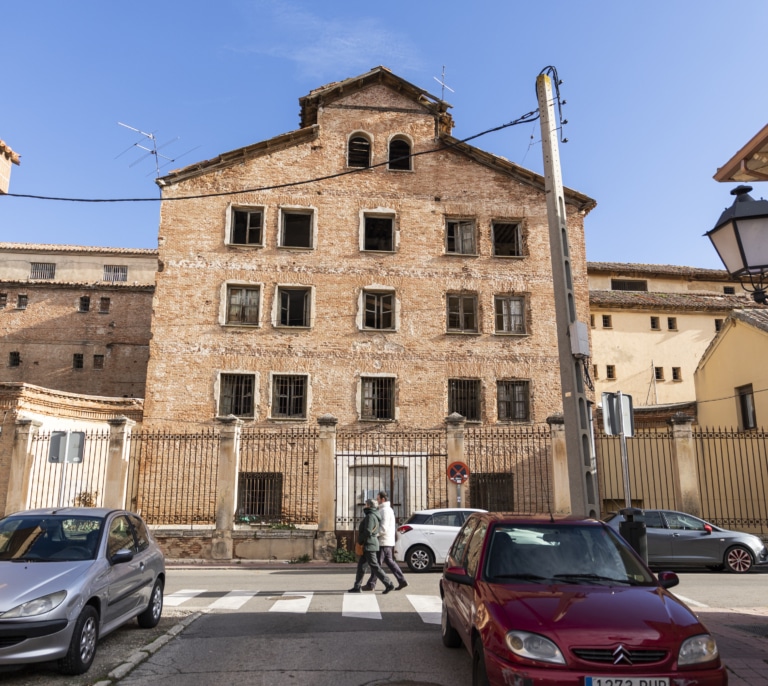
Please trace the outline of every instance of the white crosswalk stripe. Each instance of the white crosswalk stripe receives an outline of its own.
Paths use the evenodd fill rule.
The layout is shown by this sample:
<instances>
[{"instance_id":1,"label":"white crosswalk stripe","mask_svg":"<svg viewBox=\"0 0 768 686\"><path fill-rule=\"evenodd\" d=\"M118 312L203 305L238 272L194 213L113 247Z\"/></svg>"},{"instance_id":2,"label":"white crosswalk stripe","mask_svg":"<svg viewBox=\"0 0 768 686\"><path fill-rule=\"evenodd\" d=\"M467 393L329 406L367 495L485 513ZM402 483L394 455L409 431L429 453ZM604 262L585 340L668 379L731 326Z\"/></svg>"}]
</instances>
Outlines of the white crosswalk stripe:
<instances>
[{"instance_id":1,"label":"white crosswalk stripe","mask_svg":"<svg viewBox=\"0 0 768 686\"><path fill-rule=\"evenodd\" d=\"M164 596L164 606L178 606L194 597L206 592L206 589L184 589Z\"/></svg>"},{"instance_id":2,"label":"white crosswalk stripe","mask_svg":"<svg viewBox=\"0 0 768 686\"><path fill-rule=\"evenodd\" d=\"M306 614L308 610L313 597L313 592L285 592L282 599L276 601L269 611L274 612Z\"/></svg>"},{"instance_id":3,"label":"white crosswalk stripe","mask_svg":"<svg viewBox=\"0 0 768 686\"><path fill-rule=\"evenodd\" d=\"M423 621L430 624L440 624L441 620L442 602L440 596L414 595L407 595L408 599Z\"/></svg>"},{"instance_id":4,"label":"white crosswalk stripe","mask_svg":"<svg viewBox=\"0 0 768 686\"><path fill-rule=\"evenodd\" d=\"M236 610L240 608L259 592L256 590L232 590L222 597L217 599L209 605L209 609L220 610Z\"/></svg>"},{"instance_id":5,"label":"white crosswalk stripe","mask_svg":"<svg viewBox=\"0 0 768 686\"><path fill-rule=\"evenodd\" d=\"M372 594L357 594L345 593L343 597L342 616L348 617L368 619L380 619L382 618L376 596Z\"/></svg>"}]
</instances>

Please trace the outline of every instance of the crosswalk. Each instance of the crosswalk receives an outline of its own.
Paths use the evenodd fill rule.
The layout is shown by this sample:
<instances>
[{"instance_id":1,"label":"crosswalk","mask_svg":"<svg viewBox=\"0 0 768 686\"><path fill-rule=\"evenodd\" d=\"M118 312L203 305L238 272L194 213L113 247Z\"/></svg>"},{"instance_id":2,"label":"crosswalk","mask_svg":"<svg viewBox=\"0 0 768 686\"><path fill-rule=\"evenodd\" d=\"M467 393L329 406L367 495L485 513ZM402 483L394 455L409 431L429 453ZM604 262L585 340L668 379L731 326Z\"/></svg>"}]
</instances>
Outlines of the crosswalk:
<instances>
[{"instance_id":1,"label":"crosswalk","mask_svg":"<svg viewBox=\"0 0 768 686\"><path fill-rule=\"evenodd\" d=\"M253 610L281 613L306 614L311 611L312 603L318 599L315 592L288 591L283 593L261 592L257 590L235 590L216 592L205 589L182 589L164 596L164 605L168 608L180 608L211 611L237 611L243 608L250 602L259 601L259 606ZM382 620L381 602L389 609L393 600L397 599L398 605L402 605L399 597L391 596L383 601L380 594L368 593L351 594L345 593L333 595L335 599L341 598L340 614L344 617ZM409 608L417 614L424 624L440 624L441 612L441 598L437 595L405 594ZM324 605L329 602L326 596L323 600Z\"/></svg>"}]
</instances>

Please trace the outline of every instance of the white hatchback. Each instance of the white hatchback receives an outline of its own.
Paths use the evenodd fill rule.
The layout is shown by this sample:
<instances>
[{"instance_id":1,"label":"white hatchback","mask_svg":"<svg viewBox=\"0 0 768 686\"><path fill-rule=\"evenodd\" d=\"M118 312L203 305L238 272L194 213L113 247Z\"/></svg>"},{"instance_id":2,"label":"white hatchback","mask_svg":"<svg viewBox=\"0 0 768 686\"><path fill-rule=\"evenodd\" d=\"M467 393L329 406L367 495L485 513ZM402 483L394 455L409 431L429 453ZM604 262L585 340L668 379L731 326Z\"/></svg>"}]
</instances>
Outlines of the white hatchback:
<instances>
[{"instance_id":1,"label":"white hatchback","mask_svg":"<svg viewBox=\"0 0 768 686\"><path fill-rule=\"evenodd\" d=\"M405 562L412 572L427 572L436 564L444 564L448 552L460 528L472 512L482 512L486 510L463 508L445 508L416 511L397 530L398 534L394 549L395 558L399 562Z\"/></svg>"}]
</instances>

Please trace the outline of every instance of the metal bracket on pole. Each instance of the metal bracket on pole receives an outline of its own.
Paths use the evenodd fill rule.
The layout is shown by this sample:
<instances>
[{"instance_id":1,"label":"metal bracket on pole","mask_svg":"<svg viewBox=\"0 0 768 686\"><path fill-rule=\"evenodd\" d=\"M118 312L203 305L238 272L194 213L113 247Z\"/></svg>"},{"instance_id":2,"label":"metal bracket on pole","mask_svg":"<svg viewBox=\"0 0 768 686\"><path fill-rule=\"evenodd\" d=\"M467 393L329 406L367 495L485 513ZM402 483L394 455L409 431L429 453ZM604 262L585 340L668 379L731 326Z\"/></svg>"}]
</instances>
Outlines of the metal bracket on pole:
<instances>
[{"instance_id":1,"label":"metal bracket on pole","mask_svg":"<svg viewBox=\"0 0 768 686\"><path fill-rule=\"evenodd\" d=\"M582 358L588 356L581 343L569 339L584 328L577 321L573 289L570 250L566 223L564 194L561 173L551 79L547 74L540 74L536 82L541 128L545 176L545 186L552 267L565 432L571 507L571 512L578 516L599 517L600 510L597 500L597 483L591 456L592 437L590 433L589 410L582 374Z\"/></svg>"}]
</instances>

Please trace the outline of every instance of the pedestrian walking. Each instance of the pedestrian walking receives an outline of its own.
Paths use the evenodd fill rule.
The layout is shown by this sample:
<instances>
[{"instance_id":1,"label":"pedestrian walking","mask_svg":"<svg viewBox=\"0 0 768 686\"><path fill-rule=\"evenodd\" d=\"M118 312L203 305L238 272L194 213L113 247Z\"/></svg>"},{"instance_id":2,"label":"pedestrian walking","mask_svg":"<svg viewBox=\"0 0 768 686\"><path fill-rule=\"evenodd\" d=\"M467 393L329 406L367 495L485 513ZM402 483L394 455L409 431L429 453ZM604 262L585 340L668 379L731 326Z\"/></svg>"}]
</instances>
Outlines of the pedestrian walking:
<instances>
[{"instance_id":1,"label":"pedestrian walking","mask_svg":"<svg viewBox=\"0 0 768 686\"><path fill-rule=\"evenodd\" d=\"M396 588L379 565L378 559L379 547L379 540L376 534L381 525L381 518L378 512L377 503L373 498L365 501L364 516L358 528L357 542L363 546L363 554L359 556L354 586L347 592L354 593L360 593L366 565L370 566L372 574L383 582L385 587L383 594L387 594Z\"/></svg>"},{"instance_id":2,"label":"pedestrian walking","mask_svg":"<svg viewBox=\"0 0 768 686\"><path fill-rule=\"evenodd\" d=\"M402 571L393 557L396 533L396 519L386 491L382 490L377 494L378 510L381 522L378 532L379 547L378 560L381 569L385 563L398 582L398 585L395 590L400 590L408 586ZM376 584L376 575L372 572L368 581L362 588L367 591L374 591Z\"/></svg>"}]
</instances>

